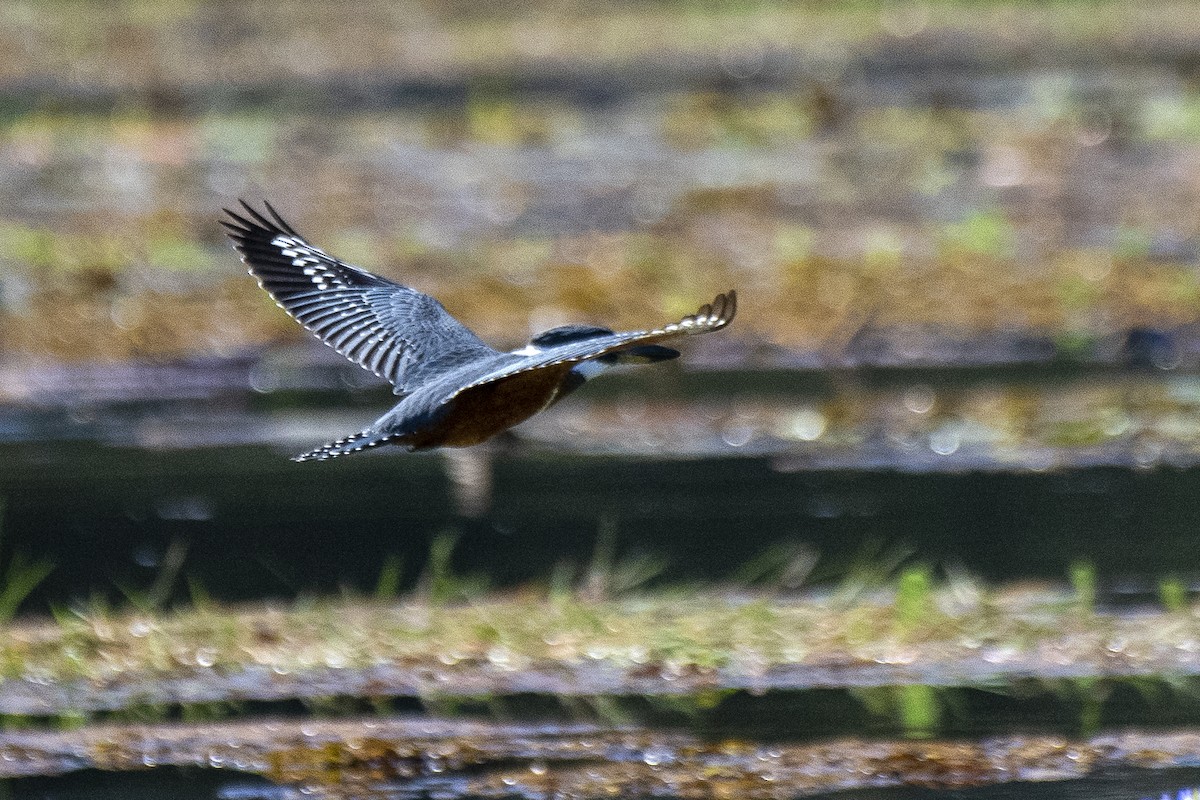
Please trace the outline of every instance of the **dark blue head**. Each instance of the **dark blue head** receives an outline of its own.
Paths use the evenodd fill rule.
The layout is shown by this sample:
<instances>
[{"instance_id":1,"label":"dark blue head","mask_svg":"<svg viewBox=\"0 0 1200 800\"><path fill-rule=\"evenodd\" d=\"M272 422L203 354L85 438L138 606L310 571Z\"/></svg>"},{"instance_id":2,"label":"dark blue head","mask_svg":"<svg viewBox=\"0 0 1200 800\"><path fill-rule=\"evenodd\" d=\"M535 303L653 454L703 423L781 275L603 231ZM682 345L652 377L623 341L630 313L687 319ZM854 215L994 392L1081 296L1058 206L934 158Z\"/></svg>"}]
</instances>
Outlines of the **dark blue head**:
<instances>
[{"instance_id":1,"label":"dark blue head","mask_svg":"<svg viewBox=\"0 0 1200 800\"><path fill-rule=\"evenodd\" d=\"M530 340L530 344L538 348L548 348L585 340L600 339L614 334L613 330L602 327L586 325L565 325L539 333ZM655 345L640 345L621 351L599 356L595 360L608 365L630 363L649 363L676 358L680 353L672 348Z\"/></svg>"},{"instance_id":2,"label":"dark blue head","mask_svg":"<svg viewBox=\"0 0 1200 800\"><path fill-rule=\"evenodd\" d=\"M548 348L574 342L605 337L615 333L610 329L596 326L582 325L565 325L542 332L531 338L530 343L539 348Z\"/></svg>"}]
</instances>

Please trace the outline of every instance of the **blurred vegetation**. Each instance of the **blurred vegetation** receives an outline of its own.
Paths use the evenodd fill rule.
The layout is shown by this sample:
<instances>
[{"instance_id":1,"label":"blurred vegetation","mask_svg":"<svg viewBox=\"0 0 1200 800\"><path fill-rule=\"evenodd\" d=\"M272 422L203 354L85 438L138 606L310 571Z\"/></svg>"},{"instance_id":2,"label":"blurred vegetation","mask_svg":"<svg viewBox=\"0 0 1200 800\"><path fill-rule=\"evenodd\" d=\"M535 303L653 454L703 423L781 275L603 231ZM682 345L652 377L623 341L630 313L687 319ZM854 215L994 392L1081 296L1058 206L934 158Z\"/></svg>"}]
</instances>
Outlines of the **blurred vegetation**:
<instances>
[{"instance_id":1,"label":"blurred vegetation","mask_svg":"<svg viewBox=\"0 0 1200 800\"><path fill-rule=\"evenodd\" d=\"M47 559L31 557L21 549L13 549L3 538L4 524L5 500L0 496L0 543L6 546L0 550L0 624L6 624L14 618L21 604L54 569L54 564Z\"/></svg>"},{"instance_id":2,"label":"blurred vegetation","mask_svg":"<svg viewBox=\"0 0 1200 800\"><path fill-rule=\"evenodd\" d=\"M1055 700L1057 725L1092 734L1107 715L1173 706L1179 714L1200 715L1194 668L1177 649L1197 636L1197 621L1187 594L1166 599L1163 612L1122 613L1093 610L1057 592L1024 588L992 590L933 580L927 567L913 567L863 599L847 602L827 593L730 595L662 592L601 600L580 593L545 597L529 591L453 604L433 599L302 601L289 608L233 609L206 605L192 609L116 612L102 604L57 613L54 622L10 624L0 651L0 705L9 726L26 724L21 714L62 715L68 727L95 713L129 721L233 714L227 702L302 700L335 715L369 712L366 699L354 700L369 682L371 698L414 697L442 715L475 714L510 693L515 679L526 693L558 697L562 712L610 722L636 719L691 720L691 725L742 724L737 689L799 691L789 702L809 703L821 715L820 690L847 690L865 714L886 721L894 732L926 737L946 727L979 727L980 697L961 695L960 689L981 687L1010 699L1007 713L1024 714L1017 701L1043 697ZM30 705L21 688L30 681L58 688ZM345 695L327 696L330 675L336 675ZM661 696L663 702L637 703L632 698Z\"/></svg>"},{"instance_id":3,"label":"blurred vegetation","mask_svg":"<svg viewBox=\"0 0 1200 800\"><path fill-rule=\"evenodd\" d=\"M237 352L264 343L304 336L245 278L216 225L221 205L267 196L313 241L342 257L439 295L455 313L498 343L518 343L532 327L578 318L637 328L692 309L715 290L737 285L746 300L739 336L830 356L865 328L890 336L975 337L1016 330L1047 337L1069 354L1114 331L1174 330L1200 322L1197 191L1187 166L1195 149L1200 91L1186 79L1185 56L1200 44L1182 33L1193 10L1153 3L1131 19L1122 3L756 4L663 3L606 8L530 2L486 10L454 3L365 4L352 16L318 5L71 2L74 15L19 1L0 12L0 338L6 353L84 359ZM1143 43L1144 72L1096 86L1084 78L1097 51L1123 53ZM946 69L964 59L1001 86L946 83ZM1032 51L1042 59L1026 71L1008 69Z\"/></svg>"}]
</instances>

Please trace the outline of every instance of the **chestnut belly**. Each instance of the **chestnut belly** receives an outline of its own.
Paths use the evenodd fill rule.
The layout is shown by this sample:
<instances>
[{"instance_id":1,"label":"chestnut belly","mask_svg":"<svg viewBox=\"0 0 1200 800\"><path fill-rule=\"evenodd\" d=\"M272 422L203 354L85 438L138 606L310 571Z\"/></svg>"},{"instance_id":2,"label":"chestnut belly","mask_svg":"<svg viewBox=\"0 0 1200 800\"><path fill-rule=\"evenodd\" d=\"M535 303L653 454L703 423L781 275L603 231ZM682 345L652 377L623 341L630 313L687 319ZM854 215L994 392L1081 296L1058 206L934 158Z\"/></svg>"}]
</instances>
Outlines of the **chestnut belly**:
<instances>
[{"instance_id":1,"label":"chestnut belly","mask_svg":"<svg viewBox=\"0 0 1200 800\"><path fill-rule=\"evenodd\" d=\"M445 412L431 425L404 438L404 442L414 450L440 446L461 447L478 444L527 419L549 406L557 397L571 369L571 363L530 371L489 383L463 392L450 402Z\"/></svg>"}]
</instances>

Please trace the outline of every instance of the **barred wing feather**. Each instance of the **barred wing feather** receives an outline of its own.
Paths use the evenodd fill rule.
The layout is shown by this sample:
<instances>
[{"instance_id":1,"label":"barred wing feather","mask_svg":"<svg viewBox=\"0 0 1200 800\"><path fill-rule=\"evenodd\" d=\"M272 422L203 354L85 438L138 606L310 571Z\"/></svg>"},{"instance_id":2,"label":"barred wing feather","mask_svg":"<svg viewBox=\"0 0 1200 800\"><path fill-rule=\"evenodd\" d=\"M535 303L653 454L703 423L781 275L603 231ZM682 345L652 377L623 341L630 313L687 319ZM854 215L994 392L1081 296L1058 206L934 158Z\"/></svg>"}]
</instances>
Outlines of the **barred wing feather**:
<instances>
[{"instance_id":1,"label":"barred wing feather","mask_svg":"<svg viewBox=\"0 0 1200 800\"><path fill-rule=\"evenodd\" d=\"M436 299L341 261L312 246L266 202L267 218L242 200L244 215L225 209L231 220L222 222L251 273L282 308L325 343L355 363L392 383L397 394L409 393L434 376L481 357L494 356L496 352L453 318Z\"/></svg>"}]
</instances>

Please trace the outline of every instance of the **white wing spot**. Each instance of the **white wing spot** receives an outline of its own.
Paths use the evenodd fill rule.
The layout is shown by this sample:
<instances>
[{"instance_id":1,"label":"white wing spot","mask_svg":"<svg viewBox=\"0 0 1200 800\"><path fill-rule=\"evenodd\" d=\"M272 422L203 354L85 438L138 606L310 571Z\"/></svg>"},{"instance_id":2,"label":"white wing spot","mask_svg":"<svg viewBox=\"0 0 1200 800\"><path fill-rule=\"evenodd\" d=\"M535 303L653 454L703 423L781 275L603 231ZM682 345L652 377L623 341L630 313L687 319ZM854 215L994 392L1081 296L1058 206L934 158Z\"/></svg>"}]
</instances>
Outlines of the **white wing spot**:
<instances>
[{"instance_id":1,"label":"white wing spot","mask_svg":"<svg viewBox=\"0 0 1200 800\"><path fill-rule=\"evenodd\" d=\"M524 356L535 356L540 354L544 351L531 343L520 349L511 351L509 352L513 355Z\"/></svg>"},{"instance_id":2,"label":"white wing spot","mask_svg":"<svg viewBox=\"0 0 1200 800\"><path fill-rule=\"evenodd\" d=\"M578 364L573 368L575 372L583 376L585 380L589 380L605 371L609 365L603 362L592 360L587 360Z\"/></svg>"}]
</instances>

